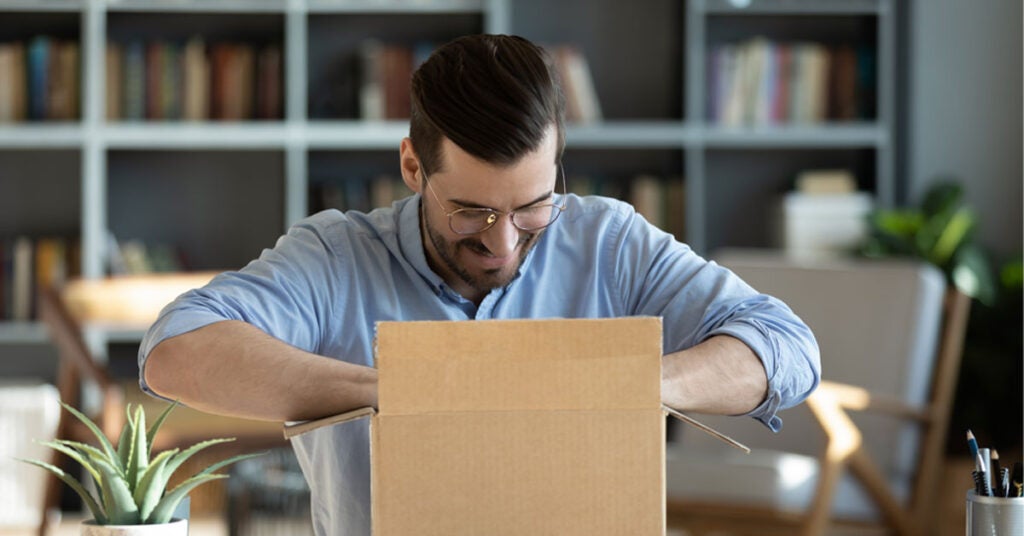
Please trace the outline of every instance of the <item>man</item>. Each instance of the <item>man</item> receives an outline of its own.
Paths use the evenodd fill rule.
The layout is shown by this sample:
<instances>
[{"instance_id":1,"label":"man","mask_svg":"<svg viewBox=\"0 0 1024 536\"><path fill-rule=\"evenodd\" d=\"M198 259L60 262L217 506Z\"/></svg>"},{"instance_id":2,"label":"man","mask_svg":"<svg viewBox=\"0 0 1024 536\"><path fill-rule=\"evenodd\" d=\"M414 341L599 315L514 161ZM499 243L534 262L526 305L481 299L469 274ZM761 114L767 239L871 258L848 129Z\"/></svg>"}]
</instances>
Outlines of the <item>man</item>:
<instances>
[{"instance_id":1,"label":"man","mask_svg":"<svg viewBox=\"0 0 1024 536\"><path fill-rule=\"evenodd\" d=\"M372 366L374 324L382 320L457 320L510 318L661 316L664 324L663 401L670 406L687 411L750 415L777 430L781 423L775 411L801 402L819 383L819 352L809 330L782 302L757 293L729 271L705 260L641 218L629 205L611 199L557 194L565 179L560 163L564 145L563 98L544 52L524 39L506 36L470 36L442 46L413 76L411 135L400 143L400 165L403 178L416 195L368 214L325 211L301 221L246 268L218 276L206 287L186 293L165 309L142 343L139 361L143 388L209 412L272 420L304 420L376 404L376 373ZM364 420L301 435L293 444L313 493L313 518L317 534L370 534L368 423Z\"/></svg>"}]
</instances>

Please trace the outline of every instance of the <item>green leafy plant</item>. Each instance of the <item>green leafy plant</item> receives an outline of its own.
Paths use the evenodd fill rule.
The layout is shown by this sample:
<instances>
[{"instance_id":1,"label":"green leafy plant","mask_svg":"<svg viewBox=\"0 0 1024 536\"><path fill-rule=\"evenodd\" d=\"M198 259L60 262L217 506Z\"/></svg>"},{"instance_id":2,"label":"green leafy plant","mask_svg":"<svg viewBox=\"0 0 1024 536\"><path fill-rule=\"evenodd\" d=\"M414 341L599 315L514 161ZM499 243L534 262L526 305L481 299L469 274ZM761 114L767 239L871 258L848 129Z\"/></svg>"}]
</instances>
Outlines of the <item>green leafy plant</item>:
<instances>
[{"instance_id":1,"label":"green leafy plant","mask_svg":"<svg viewBox=\"0 0 1024 536\"><path fill-rule=\"evenodd\" d=\"M184 450L170 449L153 456L151 451L155 435L177 403L170 404L147 431L145 413L140 405L133 410L130 404L126 409L127 421L121 432L116 449L94 422L77 410L62 402L62 406L88 427L98 440L99 447L68 440L40 442L64 454L81 465L94 480L98 494L93 496L78 479L56 466L36 460L20 460L50 471L74 490L88 507L99 525L131 525L168 523L178 504L197 486L214 480L227 478L227 474L214 474L216 470L241 460L260 455L260 453L238 455L211 465L191 476L172 489L167 489L170 478L183 463L201 450L216 444L233 441L233 438L214 439L198 443Z\"/></svg>"},{"instance_id":2,"label":"green leafy plant","mask_svg":"<svg viewBox=\"0 0 1024 536\"><path fill-rule=\"evenodd\" d=\"M943 181L928 190L920 207L876 210L869 217L869 236L861 248L861 253L870 257L909 256L923 259L942 269L949 281L965 294L987 305L994 303L997 293L996 280L988 257L973 237L976 220L974 212L965 204L962 187L953 181Z\"/></svg>"}]
</instances>

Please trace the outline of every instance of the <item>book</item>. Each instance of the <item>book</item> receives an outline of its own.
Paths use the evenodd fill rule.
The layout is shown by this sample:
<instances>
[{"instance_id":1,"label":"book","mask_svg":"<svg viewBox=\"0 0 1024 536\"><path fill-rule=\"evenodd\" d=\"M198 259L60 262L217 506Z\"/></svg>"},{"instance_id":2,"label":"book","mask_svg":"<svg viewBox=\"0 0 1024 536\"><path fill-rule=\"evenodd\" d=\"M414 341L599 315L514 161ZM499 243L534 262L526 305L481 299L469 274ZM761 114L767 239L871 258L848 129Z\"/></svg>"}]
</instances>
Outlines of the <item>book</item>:
<instances>
[{"instance_id":1,"label":"book","mask_svg":"<svg viewBox=\"0 0 1024 536\"><path fill-rule=\"evenodd\" d=\"M276 45L269 45L260 49L257 60L255 117L259 119L272 120L282 118L283 98L282 82L283 78L283 60L281 47Z\"/></svg>"},{"instance_id":2,"label":"book","mask_svg":"<svg viewBox=\"0 0 1024 536\"><path fill-rule=\"evenodd\" d=\"M575 45L560 45L552 48L552 54L561 82L566 101L566 120L571 122L584 123L599 121L603 118L602 111L589 65L584 54Z\"/></svg>"},{"instance_id":3,"label":"book","mask_svg":"<svg viewBox=\"0 0 1024 536\"><path fill-rule=\"evenodd\" d=\"M657 177L650 175L640 175L633 178L631 182L630 199L636 211L644 217L647 221L660 228L665 229L664 200L664 194L661 180Z\"/></svg>"},{"instance_id":4,"label":"book","mask_svg":"<svg viewBox=\"0 0 1024 536\"><path fill-rule=\"evenodd\" d=\"M33 244L31 239L23 235L14 240L12 254L11 314L10 319L16 321L29 321L32 317L33 275Z\"/></svg>"},{"instance_id":5,"label":"book","mask_svg":"<svg viewBox=\"0 0 1024 536\"><path fill-rule=\"evenodd\" d=\"M146 78L145 45L140 41L132 41L124 45L122 76L122 119L132 121L145 120L146 112Z\"/></svg>"},{"instance_id":6,"label":"book","mask_svg":"<svg viewBox=\"0 0 1024 536\"><path fill-rule=\"evenodd\" d=\"M24 51L24 45L18 41L8 43L0 43L0 78L7 82L0 84L0 123L22 121L26 118L25 86L26 82Z\"/></svg>"},{"instance_id":7,"label":"book","mask_svg":"<svg viewBox=\"0 0 1024 536\"><path fill-rule=\"evenodd\" d=\"M122 109L123 99L122 93L123 87L122 83L123 75L123 50L120 44L113 42L108 42L105 51L105 86L104 90L105 98L105 116L108 121L116 121L121 119L123 115Z\"/></svg>"},{"instance_id":8,"label":"book","mask_svg":"<svg viewBox=\"0 0 1024 536\"><path fill-rule=\"evenodd\" d=\"M408 119L411 114L410 88L413 69L412 49L404 46L390 45L383 48L382 60L384 63L382 67L383 81L384 111L385 119Z\"/></svg>"},{"instance_id":9,"label":"book","mask_svg":"<svg viewBox=\"0 0 1024 536\"><path fill-rule=\"evenodd\" d=\"M210 118L210 64L206 54L206 46L202 37L192 36L186 43L182 52L182 92L182 116L185 120L194 121L202 121Z\"/></svg>"},{"instance_id":10,"label":"book","mask_svg":"<svg viewBox=\"0 0 1024 536\"><path fill-rule=\"evenodd\" d=\"M360 80L359 93L359 117L364 120L371 121L385 120L386 112L383 65L384 46L379 40L369 39L361 43L359 49L359 76Z\"/></svg>"},{"instance_id":11,"label":"book","mask_svg":"<svg viewBox=\"0 0 1024 536\"><path fill-rule=\"evenodd\" d=\"M74 42L54 41L52 45L52 53L49 66L47 94L47 119L70 121L78 118L79 102L79 53L78 44Z\"/></svg>"},{"instance_id":12,"label":"book","mask_svg":"<svg viewBox=\"0 0 1024 536\"><path fill-rule=\"evenodd\" d=\"M55 237L46 237L35 240L35 286L43 288L58 288L62 286L67 278L66 246L63 240Z\"/></svg>"},{"instance_id":13,"label":"book","mask_svg":"<svg viewBox=\"0 0 1024 536\"><path fill-rule=\"evenodd\" d=\"M858 84L857 79L857 61L856 52L851 45L840 45L831 50L832 60L829 65L828 116L833 119L847 121L857 119L858 114L857 97Z\"/></svg>"},{"instance_id":14,"label":"book","mask_svg":"<svg viewBox=\"0 0 1024 536\"><path fill-rule=\"evenodd\" d=\"M151 121L164 119L163 99L162 95L164 66L164 43L155 41L147 43L145 51L145 76L144 80L145 104L145 118Z\"/></svg>"},{"instance_id":15,"label":"book","mask_svg":"<svg viewBox=\"0 0 1024 536\"><path fill-rule=\"evenodd\" d=\"M52 40L46 36L37 36L30 41L27 49L28 99L28 119L38 121L48 119L48 109L47 111L50 68L49 70Z\"/></svg>"},{"instance_id":16,"label":"book","mask_svg":"<svg viewBox=\"0 0 1024 536\"><path fill-rule=\"evenodd\" d=\"M675 236L677 240L684 241L686 228L685 222L686 218L685 203L685 184L683 178L678 176L674 177L668 177L665 182L665 202L664 206L665 216L665 230Z\"/></svg>"},{"instance_id":17,"label":"book","mask_svg":"<svg viewBox=\"0 0 1024 536\"><path fill-rule=\"evenodd\" d=\"M166 120L180 120L182 115L182 68L181 64L182 58L181 48L178 44L171 42L164 42L162 48L162 71L160 75L160 105L162 118Z\"/></svg>"}]
</instances>

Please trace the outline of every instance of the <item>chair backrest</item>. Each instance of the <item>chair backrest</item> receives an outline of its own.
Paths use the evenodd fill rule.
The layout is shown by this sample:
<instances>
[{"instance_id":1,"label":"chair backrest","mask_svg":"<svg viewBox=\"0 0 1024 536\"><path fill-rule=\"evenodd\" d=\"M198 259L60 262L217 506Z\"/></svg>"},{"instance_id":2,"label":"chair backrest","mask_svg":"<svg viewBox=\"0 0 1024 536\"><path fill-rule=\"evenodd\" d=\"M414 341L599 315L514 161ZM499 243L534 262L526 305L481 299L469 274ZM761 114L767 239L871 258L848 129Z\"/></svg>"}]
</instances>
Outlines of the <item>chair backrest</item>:
<instances>
[{"instance_id":1,"label":"chair backrest","mask_svg":"<svg viewBox=\"0 0 1024 536\"><path fill-rule=\"evenodd\" d=\"M873 394L893 397L910 406L924 410L930 402L938 346L941 332L946 285L943 275L933 266L911 261L877 261L845 259L794 260L775 254L726 250L716 257L716 261L734 271L755 289L783 300L810 326L821 348L822 378L865 388ZM896 494L908 497L920 462L920 427L901 419L876 414L858 413L851 416L862 432L867 450L899 489ZM756 449L767 449L818 456L824 447L824 437L804 406L782 412L784 429L776 435L750 419L711 418L714 426ZM683 443L701 441L689 433Z\"/></svg>"},{"instance_id":2,"label":"chair backrest","mask_svg":"<svg viewBox=\"0 0 1024 536\"><path fill-rule=\"evenodd\" d=\"M50 287L43 287L38 290L38 314L57 348L59 356L57 386L61 400L81 410L80 392L83 382L89 382L99 390L101 396L100 407L97 413L89 415L108 436L116 439L123 424L123 397L121 389L110 377L105 368L96 362L82 336L80 327L74 316L70 313L57 289ZM72 429L79 425L67 412L62 412L58 437L71 437L83 440Z\"/></svg>"}]
</instances>

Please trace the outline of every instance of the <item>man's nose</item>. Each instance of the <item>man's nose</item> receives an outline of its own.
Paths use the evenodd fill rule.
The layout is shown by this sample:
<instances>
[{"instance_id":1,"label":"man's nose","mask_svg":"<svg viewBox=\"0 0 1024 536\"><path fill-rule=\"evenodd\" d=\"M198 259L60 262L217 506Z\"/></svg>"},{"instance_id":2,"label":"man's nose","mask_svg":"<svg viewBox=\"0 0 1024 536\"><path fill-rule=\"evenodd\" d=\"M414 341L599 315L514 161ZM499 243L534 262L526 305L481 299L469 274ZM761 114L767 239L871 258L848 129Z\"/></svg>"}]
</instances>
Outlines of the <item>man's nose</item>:
<instances>
[{"instance_id":1,"label":"man's nose","mask_svg":"<svg viewBox=\"0 0 1024 536\"><path fill-rule=\"evenodd\" d=\"M520 231L512 224L511 217L507 215L501 215L492 227L486 230L481 238L483 243L492 254L497 257L505 257L511 255L514 251L520 239Z\"/></svg>"}]
</instances>

